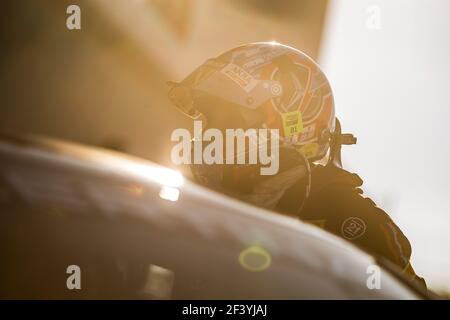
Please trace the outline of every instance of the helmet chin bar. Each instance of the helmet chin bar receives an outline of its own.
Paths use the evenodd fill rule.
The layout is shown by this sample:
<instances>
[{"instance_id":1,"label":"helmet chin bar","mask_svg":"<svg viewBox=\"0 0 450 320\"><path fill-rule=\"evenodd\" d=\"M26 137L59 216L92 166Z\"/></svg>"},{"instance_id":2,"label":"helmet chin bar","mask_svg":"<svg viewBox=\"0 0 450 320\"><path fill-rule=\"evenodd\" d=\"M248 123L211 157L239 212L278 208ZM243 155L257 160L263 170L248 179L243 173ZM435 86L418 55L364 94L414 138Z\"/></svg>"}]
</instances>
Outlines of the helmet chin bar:
<instances>
[{"instance_id":1,"label":"helmet chin bar","mask_svg":"<svg viewBox=\"0 0 450 320\"><path fill-rule=\"evenodd\" d=\"M334 166L342 169L341 150L341 145L352 145L357 143L357 138L353 134L349 133L342 134L340 121L336 117L335 125L335 129L330 142L330 154L329 159L326 166Z\"/></svg>"}]
</instances>

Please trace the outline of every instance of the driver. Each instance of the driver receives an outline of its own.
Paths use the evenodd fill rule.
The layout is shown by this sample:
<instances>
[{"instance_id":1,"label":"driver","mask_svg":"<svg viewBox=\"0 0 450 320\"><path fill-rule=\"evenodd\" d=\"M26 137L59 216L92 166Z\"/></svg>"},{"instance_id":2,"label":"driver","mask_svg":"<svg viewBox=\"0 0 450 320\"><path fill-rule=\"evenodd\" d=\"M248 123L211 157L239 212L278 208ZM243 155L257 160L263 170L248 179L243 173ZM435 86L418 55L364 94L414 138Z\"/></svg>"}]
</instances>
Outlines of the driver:
<instances>
[{"instance_id":1,"label":"driver","mask_svg":"<svg viewBox=\"0 0 450 320\"><path fill-rule=\"evenodd\" d=\"M232 49L215 58L208 60L179 83L170 82L169 98L179 110L194 120L203 122L203 127L215 128L223 132L227 129L252 128L278 129L279 149L270 151L279 153L279 169L277 174L264 176L260 174L259 166L254 164L195 164L190 166L194 179L200 184L261 207L299 218L326 230L351 242L375 256L384 258L397 265L406 276L425 286L424 280L416 275L410 261L412 245L391 218L371 200L363 196L362 186L363 182L358 175L342 169L340 154L341 145L356 144L356 138L349 134L342 134L339 121L335 118L333 94L327 78L314 61L298 50L281 44L272 43L252 43ZM256 146L249 141L249 149Z\"/></svg>"}]
</instances>

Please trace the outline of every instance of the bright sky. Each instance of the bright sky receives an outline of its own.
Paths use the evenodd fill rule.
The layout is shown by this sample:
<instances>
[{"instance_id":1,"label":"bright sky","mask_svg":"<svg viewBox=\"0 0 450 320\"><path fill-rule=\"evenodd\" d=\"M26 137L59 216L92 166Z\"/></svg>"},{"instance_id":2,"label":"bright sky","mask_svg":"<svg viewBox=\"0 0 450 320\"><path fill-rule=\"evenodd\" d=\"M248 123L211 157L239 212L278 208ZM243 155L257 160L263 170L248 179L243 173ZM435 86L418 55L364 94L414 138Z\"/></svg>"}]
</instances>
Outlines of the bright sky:
<instances>
[{"instance_id":1,"label":"bright sky","mask_svg":"<svg viewBox=\"0 0 450 320\"><path fill-rule=\"evenodd\" d=\"M432 288L450 290L450 192L450 152L449 148L450 100L450 0L331 0L325 31L322 54L320 61L334 88L337 112L345 130L358 135L358 145L343 147L344 161L347 168L360 174L365 181L366 193L391 215L411 241L413 248L413 265L418 273L424 276Z\"/></svg>"}]
</instances>

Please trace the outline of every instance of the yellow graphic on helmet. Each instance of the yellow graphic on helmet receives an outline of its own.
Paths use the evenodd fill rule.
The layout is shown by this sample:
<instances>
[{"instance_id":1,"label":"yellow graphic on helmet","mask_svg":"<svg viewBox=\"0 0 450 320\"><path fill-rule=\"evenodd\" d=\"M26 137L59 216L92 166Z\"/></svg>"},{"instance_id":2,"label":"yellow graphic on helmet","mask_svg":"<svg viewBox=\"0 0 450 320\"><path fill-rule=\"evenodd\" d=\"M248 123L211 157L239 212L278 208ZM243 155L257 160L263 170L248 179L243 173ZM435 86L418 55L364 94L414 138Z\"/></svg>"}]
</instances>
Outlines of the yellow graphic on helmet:
<instances>
[{"instance_id":1,"label":"yellow graphic on helmet","mask_svg":"<svg viewBox=\"0 0 450 320\"><path fill-rule=\"evenodd\" d=\"M295 135L300 133L303 131L303 127L302 116L300 111L291 111L293 112L282 113L282 120L283 124L284 136L287 137Z\"/></svg>"},{"instance_id":2,"label":"yellow graphic on helmet","mask_svg":"<svg viewBox=\"0 0 450 320\"><path fill-rule=\"evenodd\" d=\"M318 153L319 148L319 144L317 143L308 143L300 148L300 151L307 159L315 157Z\"/></svg>"}]
</instances>

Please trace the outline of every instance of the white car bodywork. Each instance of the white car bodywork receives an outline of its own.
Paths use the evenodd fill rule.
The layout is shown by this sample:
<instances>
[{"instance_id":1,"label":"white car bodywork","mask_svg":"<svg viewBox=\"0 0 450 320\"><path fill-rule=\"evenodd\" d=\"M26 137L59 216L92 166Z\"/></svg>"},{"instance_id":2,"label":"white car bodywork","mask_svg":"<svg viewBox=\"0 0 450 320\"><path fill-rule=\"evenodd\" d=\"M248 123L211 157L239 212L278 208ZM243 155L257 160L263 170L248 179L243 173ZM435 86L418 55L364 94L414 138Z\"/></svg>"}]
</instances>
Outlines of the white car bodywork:
<instances>
[{"instance_id":1,"label":"white car bodywork","mask_svg":"<svg viewBox=\"0 0 450 320\"><path fill-rule=\"evenodd\" d=\"M60 229L69 230L67 233L52 229L52 223L45 224L51 241L66 243L64 256L70 256L73 242L79 259L84 249L89 251L89 258L103 252L123 277L121 284L114 287L118 296L128 298L216 299L417 299L419 295L384 269L377 266L374 258L346 242L312 225L249 205L201 187L185 179L176 172L142 160L106 151L42 139L9 140L4 138L0 143L0 175L4 197L0 197L0 204L10 208L13 197L29 208L57 208ZM146 270L131 290L128 281L138 265ZM83 228L71 227L72 222L76 227L78 218L101 220L100 227L95 229L98 222L83 224ZM102 289L96 289L97 295L82 296L89 298L103 298ZM379 271L378 289L373 276ZM139 223L127 224L128 219L137 219ZM88 267L81 266L84 273L89 273ZM92 284L100 287L93 275ZM77 240L67 241L64 234ZM9 293L1 288L3 297ZM116 220L126 221L117 226ZM47 251L52 253L59 257L56 251ZM47 296L43 287L42 296Z\"/></svg>"}]
</instances>

